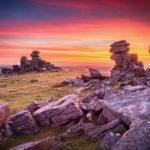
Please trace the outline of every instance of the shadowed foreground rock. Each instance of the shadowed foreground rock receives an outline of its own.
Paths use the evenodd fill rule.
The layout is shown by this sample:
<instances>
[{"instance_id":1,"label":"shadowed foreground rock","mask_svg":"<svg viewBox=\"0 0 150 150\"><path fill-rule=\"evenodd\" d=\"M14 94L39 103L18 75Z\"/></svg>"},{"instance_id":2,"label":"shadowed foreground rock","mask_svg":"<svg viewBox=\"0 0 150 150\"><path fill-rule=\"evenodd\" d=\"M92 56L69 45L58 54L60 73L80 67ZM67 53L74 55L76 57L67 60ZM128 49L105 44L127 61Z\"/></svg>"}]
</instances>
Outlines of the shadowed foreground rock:
<instances>
[{"instance_id":1,"label":"shadowed foreground rock","mask_svg":"<svg viewBox=\"0 0 150 150\"><path fill-rule=\"evenodd\" d=\"M122 136L113 149L114 150L150 150L150 120L138 120L134 121L131 125L130 130L128 131Z\"/></svg>"}]
</instances>

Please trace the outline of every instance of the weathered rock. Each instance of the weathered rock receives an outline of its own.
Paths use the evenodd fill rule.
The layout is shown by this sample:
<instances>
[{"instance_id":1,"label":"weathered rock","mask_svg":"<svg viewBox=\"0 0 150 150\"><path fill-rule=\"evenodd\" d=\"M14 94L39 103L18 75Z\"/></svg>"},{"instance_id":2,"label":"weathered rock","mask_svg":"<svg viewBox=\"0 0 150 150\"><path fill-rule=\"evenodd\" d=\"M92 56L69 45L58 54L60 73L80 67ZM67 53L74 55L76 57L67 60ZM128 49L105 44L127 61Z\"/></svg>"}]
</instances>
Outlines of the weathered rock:
<instances>
[{"instance_id":1,"label":"weathered rock","mask_svg":"<svg viewBox=\"0 0 150 150\"><path fill-rule=\"evenodd\" d=\"M101 125L106 124L108 120L108 119L104 117L103 113L102 112L98 118L98 124Z\"/></svg>"},{"instance_id":2,"label":"weathered rock","mask_svg":"<svg viewBox=\"0 0 150 150\"><path fill-rule=\"evenodd\" d=\"M112 150L110 149L114 149L113 148L119 139L120 139L121 135L122 134L110 132L109 133L105 135L105 136L102 140L100 146L100 148L106 148Z\"/></svg>"},{"instance_id":3,"label":"weathered rock","mask_svg":"<svg viewBox=\"0 0 150 150\"><path fill-rule=\"evenodd\" d=\"M121 91L115 94L106 95L104 100L100 101L102 106L103 106L103 109L107 111L108 110L117 117L121 118L126 124L130 126L131 123L135 120L139 118L144 119L149 119L150 117L150 105L149 101L150 97L149 95L150 91L150 88L146 88L146 89L142 91L143 90L139 90L137 91L131 92L132 90L127 92L127 94L125 91Z\"/></svg>"},{"instance_id":4,"label":"weathered rock","mask_svg":"<svg viewBox=\"0 0 150 150\"><path fill-rule=\"evenodd\" d=\"M38 128L37 124L33 118L30 112L26 110L24 110L16 114L11 116L12 126L14 132L22 134L32 134L38 132L39 128Z\"/></svg>"},{"instance_id":5,"label":"weathered rock","mask_svg":"<svg viewBox=\"0 0 150 150\"><path fill-rule=\"evenodd\" d=\"M89 68L89 73L90 71L91 78L96 79L103 79L103 77L100 73L99 70L91 68Z\"/></svg>"},{"instance_id":6,"label":"weathered rock","mask_svg":"<svg viewBox=\"0 0 150 150\"><path fill-rule=\"evenodd\" d=\"M71 131L75 133L76 132L84 132L85 134L89 131L94 128L94 124L90 123L85 123L80 121L77 125L71 128Z\"/></svg>"},{"instance_id":7,"label":"weathered rock","mask_svg":"<svg viewBox=\"0 0 150 150\"><path fill-rule=\"evenodd\" d=\"M84 81L81 79L68 79L63 81L62 80L62 85L63 85L74 86L72 85L77 86L83 86L84 85Z\"/></svg>"},{"instance_id":8,"label":"weathered rock","mask_svg":"<svg viewBox=\"0 0 150 150\"><path fill-rule=\"evenodd\" d=\"M123 40L121 41L116 42L110 46L113 47L110 50L111 54L112 53L114 54L110 57L115 61L115 65L111 72L111 78L113 82L123 81L127 81L131 80L131 82L134 77L140 77L145 76L145 72L144 68L143 63L138 61L138 57L137 54L130 54L128 53L129 49L129 43L127 43L127 42Z\"/></svg>"},{"instance_id":9,"label":"weathered rock","mask_svg":"<svg viewBox=\"0 0 150 150\"><path fill-rule=\"evenodd\" d=\"M38 109L40 108L39 103L36 101L33 102L23 110L27 110L31 112L32 113Z\"/></svg>"},{"instance_id":10,"label":"weathered rock","mask_svg":"<svg viewBox=\"0 0 150 150\"><path fill-rule=\"evenodd\" d=\"M146 86L138 85L139 86L135 86L127 85L129 86L125 86L124 89L125 90L133 92L139 90L143 90L147 87Z\"/></svg>"},{"instance_id":11,"label":"weathered rock","mask_svg":"<svg viewBox=\"0 0 150 150\"><path fill-rule=\"evenodd\" d=\"M4 103L0 103L0 129L3 125L7 125L6 124L9 120L10 113L9 109L8 104Z\"/></svg>"},{"instance_id":12,"label":"weathered rock","mask_svg":"<svg viewBox=\"0 0 150 150\"><path fill-rule=\"evenodd\" d=\"M93 139L102 139L105 135L106 132L110 131L120 124L121 122L121 120L119 119L117 119L113 121L101 126L101 127L93 131L88 133L89 136Z\"/></svg>"},{"instance_id":13,"label":"weathered rock","mask_svg":"<svg viewBox=\"0 0 150 150\"><path fill-rule=\"evenodd\" d=\"M33 113L33 115L37 122L42 126L46 126L51 124L52 122L53 126L59 126L65 123L66 123L71 120L76 119L82 116L83 114L82 110L79 107L79 100L77 95L73 94L64 97L55 102L53 102L39 109Z\"/></svg>"},{"instance_id":14,"label":"weathered rock","mask_svg":"<svg viewBox=\"0 0 150 150\"><path fill-rule=\"evenodd\" d=\"M13 135L12 127L8 124L6 124L5 129L5 136L8 137Z\"/></svg>"},{"instance_id":15,"label":"weathered rock","mask_svg":"<svg viewBox=\"0 0 150 150\"><path fill-rule=\"evenodd\" d=\"M134 121L131 125L129 130L122 136L113 149L114 150L149 150L150 148L150 120L141 120L137 119L139 120Z\"/></svg>"},{"instance_id":16,"label":"weathered rock","mask_svg":"<svg viewBox=\"0 0 150 150\"><path fill-rule=\"evenodd\" d=\"M83 74L81 74L81 78L85 81L83 82L87 82L90 81L91 77Z\"/></svg>"},{"instance_id":17,"label":"weathered rock","mask_svg":"<svg viewBox=\"0 0 150 150\"><path fill-rule=\"evenodd\" d=\"M146 71L146 75L149 76L150 76L150 68L147 68Z\"/></svg>"},{"instance_id":18,"label":"weathered rock","mask_svg":"<svg viewBox=\"0 0 150 150\"><path fill-rule=\"evenodd\" d=\"M61 147L61 142L59 137L57 137L51 136L53 137L48 137L42 140L31 142L22 144L15 147L8 149L11 150L38 150L50 148L57 148Z\"/></svg>"},{"instance_id":19,"label":"weathered rock","mask_svg":"<svg viewBox=\"0 0 150 150\"><path fill-rule=\"evenodd\" d=\"M2 68L1 71L2 74L9 74L13 73L13 69L11 68Z\"/></svg>"},{"instance_id":20,"label":"weathered rock","mask_svg":"<svg viewBox=\"0 0 150 150\"><path fill-rule=\"evenodd\" d=\"M133 81L135 85L146 85L147 84L147 80L146 77L143 77L139 78L135 78Z\"/></svg>"},{"instance_id":21,"label":"weathered rock","mask_svg":"<svg viewBox=\"0 0 150 150\"><path fill-rule=\"evenodd\" d=\"M2 71L3 74L21 73L30 72L38 72L57 69L61 69L58 67L57 67L49 62L45 62L47 61L41 59L39 55L41 53L38 51L33 51L30 56L33 58L30 60L28 60L26 56L22 56L20 60L20 65L13 65L12 68L3 68Z\"/></svg>"},{"instance_id":22,"label":"weathered rock","mask_svg":"<svg viewBox=\"0 0 150 150\"><path fill-rule=\"evenodd\" d=\"M81 87L77 89L76 88L76 93L80 94L81 93L85 90L92 88L91 87L91 85L85 87Z\"/></svg>"}]
</instances>

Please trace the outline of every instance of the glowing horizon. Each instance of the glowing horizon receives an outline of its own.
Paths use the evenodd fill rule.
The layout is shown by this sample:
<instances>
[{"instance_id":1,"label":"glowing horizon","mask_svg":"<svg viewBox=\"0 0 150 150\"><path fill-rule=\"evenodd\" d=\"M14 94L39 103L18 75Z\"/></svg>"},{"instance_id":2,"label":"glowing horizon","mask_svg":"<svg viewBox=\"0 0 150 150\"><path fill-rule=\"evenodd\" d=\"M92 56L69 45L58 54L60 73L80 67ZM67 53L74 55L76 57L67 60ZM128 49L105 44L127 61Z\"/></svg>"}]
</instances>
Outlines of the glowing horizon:
<instances>
[{"instance_id":1,"label":"glowing horizon","mask_svg":"<svg viewBox=\"0 0 150 150\"><path fill-rule=\"evenodd\" d=\"M147 68L150 64L150 55L148 51L150 43L150 19L149 21L150 13L150 2L147 0L140 1L134 0L132 2L124 0L120 2L119 0L110 0L106 1L102 0L78 0L74 1L64 0L58 1L60 0L22 0L21 2L18 0L5 0L0 7L0 20L1 18L0 27L0 65L7 64L18 64L21 56L29 56L32 50L39 50L41 53L41 57L57 65L86 66L102 66L109 67L113 65L113 61L110 58L110 51L109 53L110 46L113 42L121 40L127 40L130 44L130 53L137 53L141 62L142 60Z\"/></svg>"}]
</instances>

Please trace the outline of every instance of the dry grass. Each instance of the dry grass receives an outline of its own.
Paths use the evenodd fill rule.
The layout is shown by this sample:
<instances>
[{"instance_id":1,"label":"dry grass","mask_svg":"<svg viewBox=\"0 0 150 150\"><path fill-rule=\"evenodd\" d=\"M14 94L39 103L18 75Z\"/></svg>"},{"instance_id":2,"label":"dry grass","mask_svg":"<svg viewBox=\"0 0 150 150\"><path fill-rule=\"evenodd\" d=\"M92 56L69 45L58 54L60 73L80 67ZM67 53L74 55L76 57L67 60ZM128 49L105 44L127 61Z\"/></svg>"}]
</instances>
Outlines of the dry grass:
<instances>
[{"instance_id":1,"label":"dry grass","mask_svg":"<svg viewBox=\"0 0 150 150\"><path fill-rule=\"evenodd\" d=\"M63 96L74 92L77 87L70 87L64 86L62 87L60 83L64 80L68 78L74 78L82 73L86 73L87 72L82 70L76 69L64 69L57 72L49 72L32 74L16 75L18 76L7 77L1 76L0 79L0 102L8 103L11 110L16 109L20 110L24 108L29 104L36 100L37 101L44 101L52 96L54 96L56 100L57 99L63 97Z\"/></svg>"},{"instance_id":2,"label":"dry grass","mask_svg":"<svg viewBox=\"0 0 150 150\"><path fill-rule=\"evenodd\" d=\"M60 83L64 80L68 78L74 78L78 76L82 73L87 73L86 71L79 69L64 69L57 72L38 73L36 74L28 74L20 75L9 77L0 76L0 102L8 103L11 110L17 109L18 111L24 108L31 103L36 100L39 101L44 101L52 96L54 96L56 100L64 96L75 92L76 87L71 87L63 86L62 87ZM41 139L50 136L59 134L65 131L63 127L59 128L46 127L48 128L43 128L37 133L33 135L28 135L24 136L14 135L11 137L9 137L7 141L6 141L0 145L0 150L6 150L17 145L27 142L29 142ZM68 138L64 141L62 143L62 148L58 150L100 150L99 145L99 141L92 141L88 139L88 138L78 134L70 134Z\"/></svg>"}]
</instances>

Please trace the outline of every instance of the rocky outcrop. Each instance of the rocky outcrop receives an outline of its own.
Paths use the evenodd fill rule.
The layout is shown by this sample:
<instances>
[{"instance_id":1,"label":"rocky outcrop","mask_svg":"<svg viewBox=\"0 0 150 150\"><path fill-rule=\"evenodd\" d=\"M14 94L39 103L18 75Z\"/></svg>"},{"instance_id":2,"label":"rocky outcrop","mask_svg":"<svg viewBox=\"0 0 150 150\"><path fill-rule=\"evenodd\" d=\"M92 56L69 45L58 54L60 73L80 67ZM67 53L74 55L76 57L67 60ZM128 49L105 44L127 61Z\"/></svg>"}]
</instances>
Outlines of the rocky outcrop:
<instances>
[{"instance_id":1,"label":"rocky outcrop","mask_svg":"<svg viewBox=\"0 0 150 150\"><path fill-rule=\"evenodd\" d=\"M26 110L24 110L16 114L11 116L12 126L14 132L21 134L31 134L35 133L39 131L39 126L38 128L37 124L33 118L30 112Z\"/></svg>"},{"instance_id":2,"label":"rocky outcrop","mask_svg":"<svg viewBox=\"0 0 150 150\"><path fill-rule=\"evenodd\" d=\"M53 102L39 109L33 113L33 115L37 122L42 126L47 126L51 124L54 126L59 126L68 122L68 121L76 119L82 116L83 115L82 111L79 107L79 100L77 95L73 94L64 97L55 102Z\"/></svg>"},{"instance_id":3,"label":"rocky outcrop","mask_svg":"<svg viewBox=\"0 0 150 150\"><path fill-rule=\"evenodd\" d=\"M30 56L31 56L32 59L30 60L28 60L26 56L22 56L20 60L20 65L13 65L12 68L2 68L2 74L7 74L18 73L22 73L35 71L38 72L50 70L59 69L61 68L54 66L56 65L49 63L51 62L44 61L46 60L41 59L39 55L41 53L38 51L33 51Z\"/></svg>"},{"instance_id":4,"label":"rocky outcrop","mask_svg":"<svg viewBox=\"0 0 150 150\"><path fill-rule=\"evenodd\" d=\"M129 48L129 43L125 42L127 41L121 40L123 41L119 41L112 44L111 47L110 52L114 54L110 57L115 61L115 65L111 72L111 76L113 81L121 81L130 80L134 77L138 77L145 76L145 72L144 68L143 63L138 61L138 57L137 54L130 54L128 53L130 49Z\"/></svg>"},{"instance_id":5,"label":"rocky outcrop","mask_svg":"<svg viewBox=\"0 0 150 150\"><path fill-rule=\"evenodd\" d=\"M150 148L150 122L149 118L148 120L141 120L137 119L139 120L134 121L131 125L129 130L119 139L117 143L114 147L113 150L149 150Z\"/></svg>"}]
</instances>

